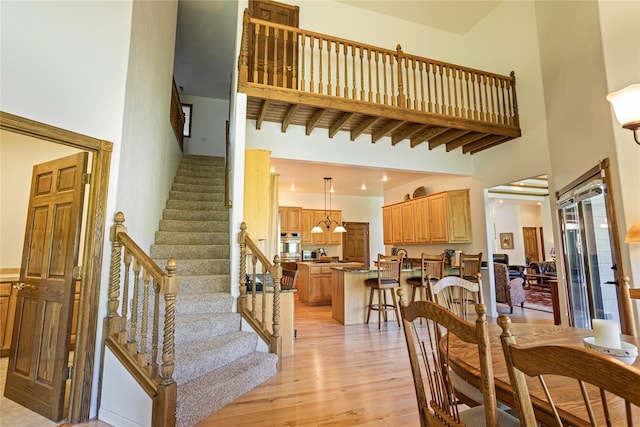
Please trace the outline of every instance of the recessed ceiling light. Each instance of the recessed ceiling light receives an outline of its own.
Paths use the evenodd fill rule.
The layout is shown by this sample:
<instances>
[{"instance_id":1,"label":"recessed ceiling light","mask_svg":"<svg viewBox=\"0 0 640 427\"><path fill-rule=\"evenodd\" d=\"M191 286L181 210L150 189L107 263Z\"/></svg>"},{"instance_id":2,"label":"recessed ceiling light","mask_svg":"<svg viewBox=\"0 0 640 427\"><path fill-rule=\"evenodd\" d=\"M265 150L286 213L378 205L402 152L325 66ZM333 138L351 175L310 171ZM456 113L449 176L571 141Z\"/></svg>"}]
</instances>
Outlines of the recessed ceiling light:
<instances>
[{"instance_id":1,"label":"recessed ceiling light","mask_svg":"<svg viewBox=\"0 0 640 427\"><path fill-rule=\"evenodd\" d=\"M295 191L296 188L294 183L292 183L290 187L291 192L292 191Z\"/></svg>"},{"instance_id":2,"label":"recessed ceiling light","mask_svg":"<svg viewBox=\"0 0 640 427\"><path fill-rule=\"evenodd\" d=\"M386 174L383 174L382 179L383 182L387 182L388 180L388 178Z\"/></svg>"},{"instance_id":3,"label":"recessed ceiling light","mask_svg":"<svg viewBox=\"0 0 640 427\"><path fill-rule=\"evenodd\" d=\"M361 190L366 190L367 188L365 184L363 183L361 187Z\"/></svg>"},{"instance_id":4,"label":"recessed ceiling light","mask_svg":"<svg viewBox=\"0 0 640 427\"><path fill-rule=\"evenodd\" d=\"M500 198L499 203L503 203L504 201L505 200L501 199Z\"/></svg>"},{"instance_id":5,"label":"recessed ceiling light","mask_svg":"<svg viewBox=\"0 0 640 427\"><path fill-rule=\"evenodd\" d=\"M270 169L270 173L275 173L276 171L275 167L272 166Z\"/></svg>"},{"instance_id":6,"label":"recessed ceiling light","mask_svg":"<svg viewBox=\"0 0 640 427\"><path fill-rule=\"evenodd\" d=\"M330 193L334 193L335 192L334 189L333 185L331 185L330 192Z\"/></svg>"}]
</instances>

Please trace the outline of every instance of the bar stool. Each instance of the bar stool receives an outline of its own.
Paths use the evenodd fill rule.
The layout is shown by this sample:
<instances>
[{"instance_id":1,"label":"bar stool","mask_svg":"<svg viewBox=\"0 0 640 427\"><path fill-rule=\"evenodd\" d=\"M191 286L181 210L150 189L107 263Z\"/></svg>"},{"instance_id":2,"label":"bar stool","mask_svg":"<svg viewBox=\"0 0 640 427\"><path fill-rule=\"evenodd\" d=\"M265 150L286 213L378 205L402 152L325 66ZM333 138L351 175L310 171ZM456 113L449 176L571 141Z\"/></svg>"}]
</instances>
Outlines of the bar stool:
<instances>
[{"instance_id":1,"label":"bar stool","mask_svg":"<svg viewBox=\"0 0 640 427\"><path fill-rule=\"evenodd\" d=\"M422 253L421 256L421 276L408 278L406 282L413 287L411 298L411 302L415 301L416 293L419 293L419 300L431 300L429 297L429 284L433 284L444 276L445 253L437 255Z\"/></svg>"},{"instance_id":2,"label":"bar stool","mask_svg":"<svg viewBox=\"0 0 640 427\"><path fill-rule=\"evenodd\" d=\"M479 281L482 258L482 253L476 254L469 254L461 253L460 256L460 277L466 280L477 283Z\"/></svg>"},{"instance_id":3,"label":"bar stool","mask_svg":"<svg viewBox=\"0 0 640 427\"><path fill-rule=\"evenodd\" d=\"M394 311L399 328L400 326L400 321L398 305L396 300L395 289L400 288L400 278L402 257L398 256L386 256L378 253L377 267L378 271L377 277L369 278L365 280L365 285L370 288L370 295L367 313L367 318L366 323L369 324L370 315L372 310L378 311L378 327L380 330L381 324L381 316L384 312L384 320L387 321L387 311ZM387 303L387 291L391 291L393 304ZM374 294L377 294L377 304L373 303Z\"/></svg>"}]
</instances>

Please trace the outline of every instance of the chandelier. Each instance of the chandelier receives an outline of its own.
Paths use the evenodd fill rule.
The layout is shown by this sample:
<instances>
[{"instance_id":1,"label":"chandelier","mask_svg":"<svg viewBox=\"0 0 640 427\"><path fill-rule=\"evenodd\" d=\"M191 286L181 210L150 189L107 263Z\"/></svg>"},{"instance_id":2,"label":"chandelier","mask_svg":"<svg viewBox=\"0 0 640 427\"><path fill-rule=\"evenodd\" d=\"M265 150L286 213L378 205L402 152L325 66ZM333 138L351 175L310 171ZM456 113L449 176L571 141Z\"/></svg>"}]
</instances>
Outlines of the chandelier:
<instances>
[{"instance_id":1,"label":"chandelier","mask_svg":"<svg viewBox=\"0 0 640 427\"><path fill-rule=\"evenodd\" d=\"M324 209L325 219L320 221L311 229L311 233L324 233L323 226L327 230L331 229L332 224L335 224L336 226L334 230L335 233L343 233L347 230L339 223L337 221L330 218L331 204L331 183L332 177L324 177ZM330 191L329 194L329 213L327 210L327 184L329 184Z\"/></svg>"}]
</instances>

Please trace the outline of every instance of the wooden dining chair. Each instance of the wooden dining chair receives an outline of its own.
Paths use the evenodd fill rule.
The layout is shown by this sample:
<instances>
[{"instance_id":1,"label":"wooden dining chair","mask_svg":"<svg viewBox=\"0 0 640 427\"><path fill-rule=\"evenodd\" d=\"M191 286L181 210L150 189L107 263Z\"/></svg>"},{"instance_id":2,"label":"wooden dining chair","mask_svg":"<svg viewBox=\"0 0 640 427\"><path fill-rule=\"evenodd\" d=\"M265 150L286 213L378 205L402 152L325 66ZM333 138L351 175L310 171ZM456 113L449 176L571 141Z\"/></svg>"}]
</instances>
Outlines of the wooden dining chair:
<instances>
[{"instance_id":1,"label":"wooden dining chair","mask_svg":"<svg viewBox=\"0 0 640 427\"><path fill-rule=\"evenodd\" d=\"M365 285L370 288L370 293L366 323L369 323L371 311L378 311L378 327L380 330L382 317L387 321L387 312L394 311L399 327L400 321L398 306L394 290L400 287L400 277L403 257L399 256L386 256L378 253L377 269L378 271L377 277L369 278L365 279ZM392 303L389 303L387 299L387 291L391 291ZM374 294L377 294L377 304L374 304Z\"/></svg>"},{"instance_id":2,"label":"wooden dining chair","mask_svg":"<svg viewBox=\"0 0 640 427\"><path fill-rule=\"evenodd\" d=\"M577 346L542 344L517 345L515 336L510 332L511 320L507 315L500 315L497 322L502 329L501 340L510 378L516 401L516 408L523 427L534 427L538 425L533 408L531 397L525 376L537 378L545 391L546 403L550 406L559 426L564 425L558 414L557 405L571 390L565 387L557 396L551 396L545 381L552 381L553 376L560 376L576 380L576 395L582 396L583 408L577 407L574 402L570 412L579 417L584 417L587 425L640 426L640 419L633 419L632 404L637 416L640 412L640 370L613 357ZM611 420L609 410L614 404L626 413L626 420L620 419ZM623 400L616 401L615 395Z\"/></svg>"},{"instance_id":3,"label":"wooden dining chair","mask_svg":"<svg viewBox=\"0 0 640 427\"><path fill-rule=\"evenodd\" d=\"M479 425L492 426L519 426L518 419L497 408L489 340L486 316L486 307L482 304L476 304L477 318L474 323L465 321L443 306L431 301L416 301L405 304L403 288L397 291L400 298L400 308L413 378L421 424L422 427ZM483 391L483 404L461 411L458 406L448 367L449 347L449 338L453 335L465 342L477 345L481 372L481 387Z\"/></svg>"},{"instance_id":4,"label":"wooden dining chair","mask_svg":"<svg viewBox=\"0 0 640 427\"><path fill-rule=\"evenodd\" d=\"M470 314L475 312L476 305L482 302L482 286L480 278L475 283L456 276L445 276L430 287L427 288L428 296L428 300L439 304L443 306L460 318L466 321L470 321ZM483 395L480 389L469 383L453 371L450 374L452 384L458 398L464 403L468 405L476 405L483 403ZM504 407L499 403L499 407Z\"/></svg>"},{"instance_id":5,"label":"wooden dining chair","mask_svg":"<svg viewBox=\"0 0 640 427\"><path fill-rule=\"evenodd\" d=\"M444 276L444 266L446 257L444 253L436 255L421 253L421 275L417 277L411 277L406 280L407 284L412 286L411 302L415 301L416 294L419 294L419 299L426 300L428 296L428 285L436 282Z\"/></svg>"},{"instance_id":6,"label":"wooden dining chair","mask_svg":"<svg viewBox=\"0 0 640 427\"><path fill-rule=\"evenodd\" d=\"M473 282L477 281L480 275L481 266L482 260L482 253L474 254L470 254L460 253L460 277Z\"/></svg>"}]
</instances>

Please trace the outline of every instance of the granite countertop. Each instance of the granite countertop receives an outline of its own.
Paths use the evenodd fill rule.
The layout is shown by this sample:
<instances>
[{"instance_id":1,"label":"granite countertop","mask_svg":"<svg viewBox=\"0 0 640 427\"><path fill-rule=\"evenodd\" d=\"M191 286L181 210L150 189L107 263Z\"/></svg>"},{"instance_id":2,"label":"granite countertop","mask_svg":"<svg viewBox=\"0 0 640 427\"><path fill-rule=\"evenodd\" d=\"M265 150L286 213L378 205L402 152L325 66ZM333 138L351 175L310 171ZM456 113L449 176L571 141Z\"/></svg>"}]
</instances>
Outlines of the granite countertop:
<instances>
[{"instance_id":1,"label":"granite countertop","mask_svg":"<svg viewBox=\"0 0 640 427\"><path fill-rule=\"evenodd\" d=\"M362 267L339 266L335 266L331 269L342 271L349 273L356 273L373 272L377 273L378 272L377 268L369 268L369 269ZM420 271L420 269L410 268L412 269L402 269L401 272L407 272Z\"/></svg>"}]
</instances>

